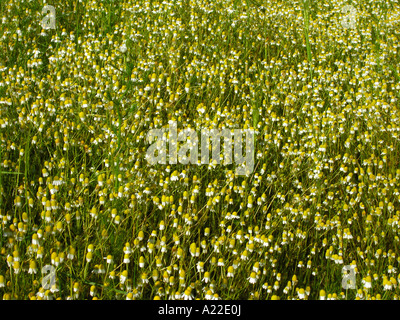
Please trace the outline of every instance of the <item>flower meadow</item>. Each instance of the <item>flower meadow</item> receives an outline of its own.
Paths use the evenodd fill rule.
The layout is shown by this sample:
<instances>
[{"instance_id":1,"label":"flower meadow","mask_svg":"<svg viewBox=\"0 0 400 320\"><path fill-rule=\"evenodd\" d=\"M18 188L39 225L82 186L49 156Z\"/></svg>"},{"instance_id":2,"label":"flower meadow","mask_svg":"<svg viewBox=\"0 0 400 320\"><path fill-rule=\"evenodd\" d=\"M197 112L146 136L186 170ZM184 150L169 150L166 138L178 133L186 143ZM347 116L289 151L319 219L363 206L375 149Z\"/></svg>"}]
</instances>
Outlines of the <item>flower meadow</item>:
<instances>
[{"instance_id":1,"label":"flower meadow","mask_svg":"<svg viewBox=\"0 0 400 320\"><path fill-rule=\"evenodd\" d=\"M173 0L156 1L114 0L61 1L5 0L0 3L0 298L4 299L77 299L81 300L186 299L334 300L339 299L399 299L400 137L400 6L398 1L371 1ZM167 128L173 121L179 130L254 130L254 169L245 175L237 175L237 163L149 163L146 159L148 131ZM55 8L55 28L48 28L42 24L46 4ZM343 285L345 265L354 272L354 287ZM350 4L356 13L350 16L341 9Z\"/></svg>"}]
</instances>

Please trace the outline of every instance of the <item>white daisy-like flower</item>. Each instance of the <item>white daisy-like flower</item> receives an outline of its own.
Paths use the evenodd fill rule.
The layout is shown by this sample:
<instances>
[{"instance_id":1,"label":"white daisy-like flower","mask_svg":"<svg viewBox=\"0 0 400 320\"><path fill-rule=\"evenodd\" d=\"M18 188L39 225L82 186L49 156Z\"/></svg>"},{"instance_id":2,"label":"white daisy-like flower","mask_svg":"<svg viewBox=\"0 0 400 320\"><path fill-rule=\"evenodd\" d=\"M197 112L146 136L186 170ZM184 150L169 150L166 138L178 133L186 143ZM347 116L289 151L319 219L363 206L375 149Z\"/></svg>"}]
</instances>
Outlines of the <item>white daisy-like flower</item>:
<instances>
[{"instance_id":1,"label":"white daisy-like flower","mask_svg":"<svg viewBox=\"0 0 400 320\"><path fill-rule=\"evenodd\" d=\"M253 284L257 282L257 277L255 272L252 272L249 278L248 279L249 283Z\"/></svg>"}]
</instances>

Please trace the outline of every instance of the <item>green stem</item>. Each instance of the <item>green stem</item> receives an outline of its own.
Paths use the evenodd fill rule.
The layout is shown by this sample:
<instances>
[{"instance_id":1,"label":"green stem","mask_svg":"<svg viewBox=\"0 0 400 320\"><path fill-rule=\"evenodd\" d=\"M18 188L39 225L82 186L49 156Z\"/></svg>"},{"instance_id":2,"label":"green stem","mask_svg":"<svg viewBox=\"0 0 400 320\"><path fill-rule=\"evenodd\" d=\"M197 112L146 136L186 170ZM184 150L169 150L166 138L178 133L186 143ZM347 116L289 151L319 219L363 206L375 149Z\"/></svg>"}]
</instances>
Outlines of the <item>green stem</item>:
<instances>
[{"instance_id":1,"label":"green stem","mask_svg":"<svg viewBox=\"0 0 400 320\"><path fill-rule=\"evenodd\" d=\"M26 209L30 217L31 210L30 209L29 203L28 181L28 174L29 156L29 142L27 142L25 148L25 167L24 165L25 188L26 207Z\"/></svg>"}]
</instances>

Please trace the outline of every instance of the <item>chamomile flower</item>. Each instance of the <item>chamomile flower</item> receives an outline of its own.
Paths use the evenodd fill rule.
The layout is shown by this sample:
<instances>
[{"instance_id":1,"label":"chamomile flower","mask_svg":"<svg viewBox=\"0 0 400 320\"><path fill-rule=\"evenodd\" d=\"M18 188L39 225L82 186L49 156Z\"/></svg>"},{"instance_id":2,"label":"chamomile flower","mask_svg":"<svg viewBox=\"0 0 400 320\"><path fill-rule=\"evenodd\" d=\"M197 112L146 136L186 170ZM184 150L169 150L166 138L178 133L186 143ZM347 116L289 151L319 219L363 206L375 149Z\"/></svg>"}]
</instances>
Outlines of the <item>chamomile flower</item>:
<instances>
[{"instance_id":1,"label":"chamomile flower","mask_svg":"<svg viewBox=\"0 0 400 320\"><path fill-rule=\"evenodd\" d=\"M255 272L251 272L250 277L249 276L248 280L250 284L255 284L257 281L257 276Z\"/></svg>"},{"instance_id":2,"label":"chamomile flower","mask_svg":"<svg viewBox=\"0 0 400 320\"><path fill-rule=\"evenodd\" d=\"M124 284L127 279L128 274L127 270L124 270L120 275L120 284Z\"/></svg>"}]
</instances>

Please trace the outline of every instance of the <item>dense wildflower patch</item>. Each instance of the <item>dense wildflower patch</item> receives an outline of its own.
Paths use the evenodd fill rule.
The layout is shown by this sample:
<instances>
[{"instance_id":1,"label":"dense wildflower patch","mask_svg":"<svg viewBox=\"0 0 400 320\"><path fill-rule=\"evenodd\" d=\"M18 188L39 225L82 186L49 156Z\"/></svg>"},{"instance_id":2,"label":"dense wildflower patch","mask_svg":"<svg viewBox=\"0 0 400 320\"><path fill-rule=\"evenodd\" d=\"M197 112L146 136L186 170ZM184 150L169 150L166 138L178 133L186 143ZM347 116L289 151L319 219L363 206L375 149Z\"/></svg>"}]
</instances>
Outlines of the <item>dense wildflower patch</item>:
<instances>
[{"instance_id":1,"label":"dense wildflower patch","mask_svg":"<svg viewBox=\"0 0 400 320\"><path fill-rule=\"evenodd\" d=\"M355 28L345 28L341 23L345 1L243 1L229 0L141 1L125 0L53 1L56 12L56 29L41 29L43 1L8 1L0 3L0 292L3 299L373 299L398 299L400 193L399 140L400 123L399 92L400 7L397 1L353 1L357 13ZM167 128L170 121L177 121L178 132L190 127L199 132L203 129L254 129L254 170L248 176L235 175L235 164L150 164L146 161L147 135L150 129ZM343 266L353 266L357 289L342 289ZM55 281L46 287L47 271L53 269Z\"/></svg>"}]
</instances>

